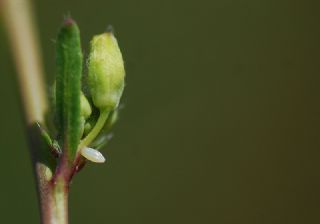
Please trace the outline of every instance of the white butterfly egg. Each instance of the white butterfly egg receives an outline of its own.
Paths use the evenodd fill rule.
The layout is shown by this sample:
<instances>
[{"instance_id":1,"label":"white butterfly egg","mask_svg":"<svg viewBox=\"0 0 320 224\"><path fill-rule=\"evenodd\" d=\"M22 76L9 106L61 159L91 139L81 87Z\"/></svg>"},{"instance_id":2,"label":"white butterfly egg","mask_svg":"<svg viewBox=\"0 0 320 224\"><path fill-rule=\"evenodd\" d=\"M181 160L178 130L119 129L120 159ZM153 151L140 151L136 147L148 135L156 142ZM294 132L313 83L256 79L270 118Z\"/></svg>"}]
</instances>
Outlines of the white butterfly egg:
<instances>
[{"instance_id":1,"label":"white butterfly egg","mask_svg":"<svg viewBox=\"0 0 320 224\"><path fill-rule=\"evenodd\" d=\"M92 148L87 147L83 147L85 148L82 148L80 152L81 152L81 155L85 157L87 159L93 162L98 163L104 163L106 159L105 158L100 152Z\"/></svg>"}]
</instances>

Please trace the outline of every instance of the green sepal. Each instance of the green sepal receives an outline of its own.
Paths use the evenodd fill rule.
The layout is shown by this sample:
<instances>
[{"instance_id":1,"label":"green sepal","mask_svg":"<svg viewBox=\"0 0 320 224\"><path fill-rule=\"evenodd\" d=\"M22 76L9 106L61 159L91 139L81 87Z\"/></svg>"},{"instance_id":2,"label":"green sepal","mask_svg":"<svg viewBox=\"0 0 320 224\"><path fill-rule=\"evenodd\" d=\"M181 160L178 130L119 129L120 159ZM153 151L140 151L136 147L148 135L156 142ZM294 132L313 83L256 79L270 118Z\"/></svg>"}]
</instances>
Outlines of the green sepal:
<instances>
[{"instance_id":1,"label":"green sepal","mask_svg":"<svg viewBox=\"0 0 320 224\"><path fill-rule=\"evenodd\" d=\"M62 147L63 153L67 154L68 162L73 162L81 136L81 120L80 103L81 87L82 65L82 53L80 41L80 33L77 25L70 17L64 21L58 35L56 45L56 65L57 69L56 80L56 104L55 116L58 133L59 133L58 140Z\"/></svg>"}]
</instances>

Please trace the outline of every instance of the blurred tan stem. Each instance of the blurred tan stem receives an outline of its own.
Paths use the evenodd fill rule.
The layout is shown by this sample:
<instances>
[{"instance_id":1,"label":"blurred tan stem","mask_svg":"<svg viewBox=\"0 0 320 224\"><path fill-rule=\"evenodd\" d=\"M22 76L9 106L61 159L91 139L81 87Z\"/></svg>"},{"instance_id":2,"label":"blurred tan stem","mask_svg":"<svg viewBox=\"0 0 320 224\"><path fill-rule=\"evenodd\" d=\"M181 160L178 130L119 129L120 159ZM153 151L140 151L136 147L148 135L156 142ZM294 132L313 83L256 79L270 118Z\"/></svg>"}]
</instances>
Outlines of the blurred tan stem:
<instances>
[{"instance_id":1,"label":"blurred tan stem","mask_svg":"<svg viewBox=\"0 0 320 224\"><path fill-rule=\"evenodd\" d=\"M42 143L36 126L36 122L43 123L47 106L47 100L44 84L44 76L41 57L39 51L37 33L33 23L31 6L29 0L0 0L0 7L12 52L16 66L16 71L18 76L19 88L25 115L26 126L29 139L31 155L33 159L34 170L36 174L41 210L42 224L67 224L67 207L68 189L65 181L55 183L51 182L52 172L41 151Z\"/></svg>"},{"instance_id":2,"label":"blurred tan stem","mask_svg":"<svg viewBox=\"0 0 320 224\"><path fill-rule=\"evenodd\" d=\"M44 114L47 107L46 96L43 79L43 70L41 57L39 51L37 33L32 20L32 16L31 7L28 0L2 0L1 6L8 35L13 55L15 60L20 90L24 108L26 115L26 121L28 125L32 124L36 121L42 123L44 118Z\"/></svg>"}]
</instances>

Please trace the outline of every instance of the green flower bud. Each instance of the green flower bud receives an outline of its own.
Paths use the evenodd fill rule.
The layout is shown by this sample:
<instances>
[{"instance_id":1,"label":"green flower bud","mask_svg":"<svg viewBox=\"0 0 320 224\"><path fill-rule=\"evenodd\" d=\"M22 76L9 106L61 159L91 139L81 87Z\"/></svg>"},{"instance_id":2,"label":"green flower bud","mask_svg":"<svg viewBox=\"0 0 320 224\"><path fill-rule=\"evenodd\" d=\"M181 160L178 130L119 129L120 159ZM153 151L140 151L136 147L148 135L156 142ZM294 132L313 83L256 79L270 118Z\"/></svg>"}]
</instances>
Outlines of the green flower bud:
<instances>
[{"instance_id":1,"label":"green flower bud","mask_svg":"<svg viewBox=\"0 0 320 224\"><path fill-rule=\"evenodd\" d=\"M91 115L92 111L90 104L84 94L81 91L80 102L81 105L80 110L80 115L84 118L86 119Z\"/></svg>"},{"instance_id":2,"label":"green flower bud","mask_svg":"<svg viewBox=\"0 0 320 224\"><path fill-rule=\"evenodd\" d=\"M80 130L81 136L83 135L85 128L85 123L86 121L90 116L92 112L91 106L87 99L83 93L84 92L81 92L80 97L80 113L81 125Z\"/></svg>"},{"instance_id":3,"label":"green flower bud","mask_svg":"<svg viewBox=\"0 0 320 224\"><path fill-rule=\"evenodd\" d=\"M116 39L111 31L100 35L94 36L91 42L91 46L89 58L89 63L88 68L89 72L88 77L88 81L89 87L94 105L101 110L102 109L106 109L111 110L115 109L118 105L124 88L124 80L125 74L123 58L121 53Z\"/></svg>"}]
</instances>

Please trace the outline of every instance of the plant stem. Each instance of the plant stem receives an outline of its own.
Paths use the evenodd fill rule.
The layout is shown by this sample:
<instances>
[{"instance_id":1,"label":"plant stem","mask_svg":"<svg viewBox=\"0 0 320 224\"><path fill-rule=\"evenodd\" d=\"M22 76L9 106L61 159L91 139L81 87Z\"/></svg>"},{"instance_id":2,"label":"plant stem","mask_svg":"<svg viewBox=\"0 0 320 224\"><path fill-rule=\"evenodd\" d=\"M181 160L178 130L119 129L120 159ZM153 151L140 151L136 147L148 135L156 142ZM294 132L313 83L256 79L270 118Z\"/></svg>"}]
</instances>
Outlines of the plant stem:
<instances>
[{"instance_id":1,"label":"plant stem","mask_svg":"<svg viewBox=\"0 0 320 224\"><path fill-rule=\"evenodd\" d=\"M64 180L59 180L53 185L52 194L53 199L50 210L52 211L51 216L52 214L52 218L50 223L54 224L55 223L64 224L68 223L68 195L69 191L68 187L68 183L63 179Z\"/></svg>"},{"instance_id":2,"label":"plant stem","mask_svg":"<svg viewBox=\"0 0 320 224\"><path fill-rule=\"evenodd\" d=\"M53 182L48 183L46 191L43 194L41 198L42 199L44 203L40 204L43 206L42 211L42 223L45 224L67 224L68 222L68 184L64 179L60 179L53 183Z\"/></svg>"},{"instance_id":3,"label":"plant stem","mask_svg":"<svg viewBox=\"0 0 320 224\"><path fill-rule=\"evenodd\" d=\"M69 179L59 175L53 182L52 179L54 168L52 165L52 158L46 154L50 151L43 144L37 123L43 124L46 110L47 110L47 99L43 80L44 76L43 71L41 57L39 53L38 41L35 28L32 19L32 12L30 4L28 0L0 0L0 8L4 18L4 22L15 61L22 102L25 114L26 130L28 135L29 145L31 155L35 174L37 181L37 186L41 211L41 223L46 224L68 224L68 201Z\"/></svg>"},{"instance_id":4,"label":"plant stem","mask_svg":"<svg viewBox=\"0 0 320 224\"><path fill-rule=\"evenodd\" d=\"M100 113L99 117L95 125L88 135L81 141L79 145L79 149L83 148L84 147L89 145L97 136L100 132L106 122L107 119L110 113L110 110L108 109L104 109L106 110L101 110Z\"/></svg>"},{"instance_id":5,"label":"plant stem","mask_svg":"<svg viewBox=\"0 0 320 224\"><path fill-rule=\"evenodd\" d=\"M25 118L28 125L32 124L37 121L43 124L44 114L47 108L46 95L43 78L44 78L41 58L38 44L39 42L36 33L37 33L33 23L31 7L28 0L2 0L1 4L2 13L4 17L4 21L7 31L13 55L15 60L18 79L23 104L25 112Z\"/></svg>"}]
</instances>

